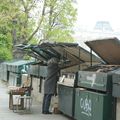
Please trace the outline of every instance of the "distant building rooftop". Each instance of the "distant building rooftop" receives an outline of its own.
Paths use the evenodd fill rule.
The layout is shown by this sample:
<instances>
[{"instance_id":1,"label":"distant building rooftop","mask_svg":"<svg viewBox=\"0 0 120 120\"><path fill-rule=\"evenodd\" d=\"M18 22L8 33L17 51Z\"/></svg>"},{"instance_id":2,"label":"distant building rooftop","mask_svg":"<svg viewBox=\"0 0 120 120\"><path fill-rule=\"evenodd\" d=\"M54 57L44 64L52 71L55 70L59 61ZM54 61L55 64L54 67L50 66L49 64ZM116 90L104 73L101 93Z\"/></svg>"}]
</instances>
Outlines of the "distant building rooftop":
<instances>
[{"instance_id":1,"label":"distant building rooftop","mask_svg":"<svg viewBox=\"0 0 120 120\"><path fill-rule=\"evenodd\" d=\"M109 22L107 21L100 21L96 22L96 24L94 28L94 30L107 31L112 32L113 30Z\"/></svg>"}]
</instances>

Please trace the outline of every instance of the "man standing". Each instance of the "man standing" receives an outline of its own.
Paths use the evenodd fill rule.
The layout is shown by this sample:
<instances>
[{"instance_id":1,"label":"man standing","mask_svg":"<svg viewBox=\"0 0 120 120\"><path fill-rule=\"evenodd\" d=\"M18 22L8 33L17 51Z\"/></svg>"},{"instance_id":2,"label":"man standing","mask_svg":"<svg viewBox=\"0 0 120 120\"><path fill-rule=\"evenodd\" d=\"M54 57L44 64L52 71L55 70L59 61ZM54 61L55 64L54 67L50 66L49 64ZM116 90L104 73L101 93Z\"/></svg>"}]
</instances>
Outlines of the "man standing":
<instances>
[{"instance_id":1,"label":"man standing","mask_svg":"<svg viewBox=\"0 0 120 120\"><path fill-rule=\"evenodd\" d=\"M52 59L48 60L48 64L47 73L48 71L47 77L44 84L44 96L43 100L42 113L45 114L51 114L51 112L49 110L50 105L52 96L56 94L57 91L56 90L57 83L58 79L58 75L59 71L58 62L57 58L50 58Z\"/></svg>"}]
</instances>

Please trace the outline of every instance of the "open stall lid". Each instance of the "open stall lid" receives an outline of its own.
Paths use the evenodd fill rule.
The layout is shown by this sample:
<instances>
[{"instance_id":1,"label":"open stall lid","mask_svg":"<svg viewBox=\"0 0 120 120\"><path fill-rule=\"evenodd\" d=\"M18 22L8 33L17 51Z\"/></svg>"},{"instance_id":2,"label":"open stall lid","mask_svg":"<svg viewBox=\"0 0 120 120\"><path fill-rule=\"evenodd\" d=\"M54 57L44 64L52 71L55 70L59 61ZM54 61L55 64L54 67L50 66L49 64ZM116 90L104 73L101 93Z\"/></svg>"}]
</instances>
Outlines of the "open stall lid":
<instances>
[{"instance_id":1,"label":"open stall lid","mask_svg":"<svg viewBox=\"0 0 120 120\"><path fill-rule=\"evenodd\" d=\"M98 64L99 63L101 63L101 59L94 55L92 55L86 50L79 46L78 44L74 43L50 43L46 42L48 43L44 43L37 45L18 45L17 47L24 51L25 51L31 56L38 59L38 60L42 61L46 61L50 59L51 57L55 57L59 59L61 62L66 63L62 66L66 67L71 66L78 65L82 63L89 62L91 62L91 55L92 57L92 62L94 62Z\"/></svg>"},{"instance_id":2,"label":"open stall lid","mask_svg":"<svg viewBox=\"0 0 120 120\"><path fill-rule=\"evenodd\" d=\"M91 49L108 64L115 65L119 65L120 63L120 40L119 40L115 37L113 38L108 38L96 40L90 41L85 42L88 47L90 47L90 49Z\"/></svg>"}]
</instances>

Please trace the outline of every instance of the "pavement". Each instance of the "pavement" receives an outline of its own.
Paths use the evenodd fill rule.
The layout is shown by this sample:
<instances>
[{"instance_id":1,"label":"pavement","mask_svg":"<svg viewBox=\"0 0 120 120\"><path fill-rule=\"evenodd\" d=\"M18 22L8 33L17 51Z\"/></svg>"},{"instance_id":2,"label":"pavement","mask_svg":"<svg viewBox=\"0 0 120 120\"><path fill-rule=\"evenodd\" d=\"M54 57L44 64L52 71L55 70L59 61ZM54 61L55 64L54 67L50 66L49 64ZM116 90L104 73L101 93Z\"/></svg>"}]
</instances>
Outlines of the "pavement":
<instances>
[{"instance_id":1,"label":"pavement","mask_svg":"<svg viewBox=\"0 0 120 120\"><path fill-rule=\"evenodd\" d=\"M7 84L4 82L0 80L0 120L72 120L66 116L62 114L55 114L45 115L41 113L41 104L36 102L34 103L33 103L32 107L31 111L32 109L31 113L27 114L29 113L16 113L9 109L9 94L7 92Z\"/></svg>"}]
</instances>

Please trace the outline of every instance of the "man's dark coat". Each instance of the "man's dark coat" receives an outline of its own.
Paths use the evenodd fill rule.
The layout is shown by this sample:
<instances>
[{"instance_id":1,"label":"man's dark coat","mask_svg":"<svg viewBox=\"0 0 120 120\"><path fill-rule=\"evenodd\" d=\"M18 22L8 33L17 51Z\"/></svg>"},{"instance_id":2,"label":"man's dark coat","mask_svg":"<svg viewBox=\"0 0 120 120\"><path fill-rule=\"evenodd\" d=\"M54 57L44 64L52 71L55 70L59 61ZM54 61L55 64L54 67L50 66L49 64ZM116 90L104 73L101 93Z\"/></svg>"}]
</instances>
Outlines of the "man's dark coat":
<instances>
[{"instance_id":1,"label":"man's dark coat","mask_svg":"<svg viewBox=\"0 0 120 120\"><path fill-rule=\"evenodd\" d=\"M49 64L48 65L47 71L48 73L46 80L45 78L44 89L44 94L56 94L56 86L58 79L59 68L57 63L51 63Z\"/></svg>"}]
</instances>

